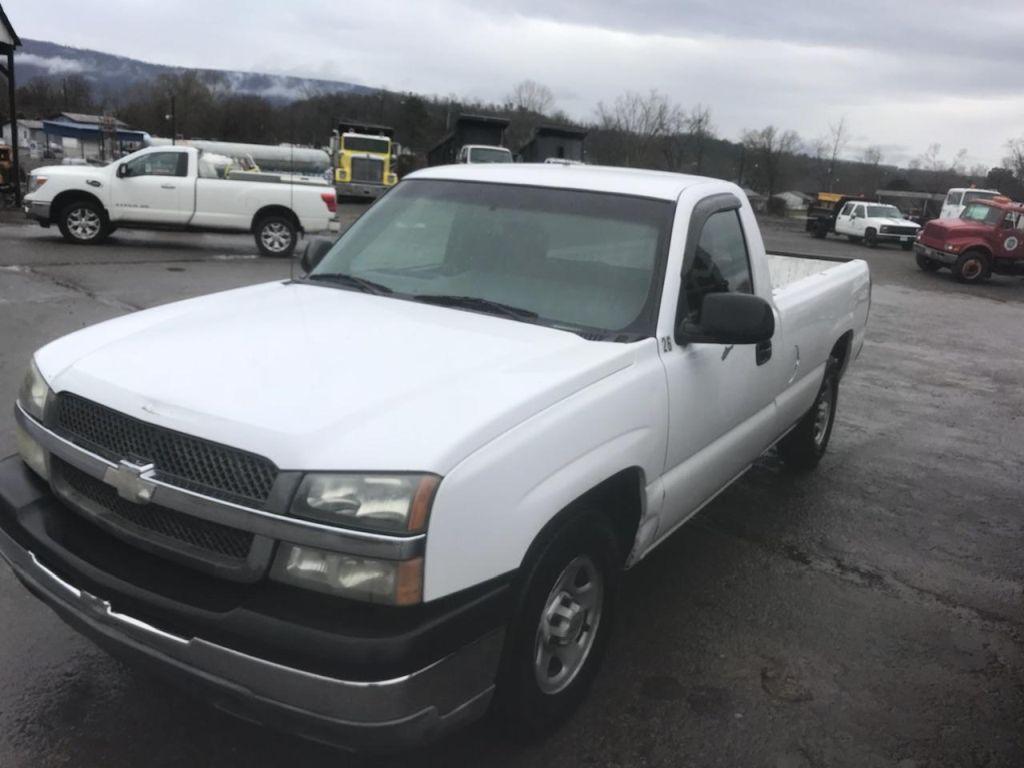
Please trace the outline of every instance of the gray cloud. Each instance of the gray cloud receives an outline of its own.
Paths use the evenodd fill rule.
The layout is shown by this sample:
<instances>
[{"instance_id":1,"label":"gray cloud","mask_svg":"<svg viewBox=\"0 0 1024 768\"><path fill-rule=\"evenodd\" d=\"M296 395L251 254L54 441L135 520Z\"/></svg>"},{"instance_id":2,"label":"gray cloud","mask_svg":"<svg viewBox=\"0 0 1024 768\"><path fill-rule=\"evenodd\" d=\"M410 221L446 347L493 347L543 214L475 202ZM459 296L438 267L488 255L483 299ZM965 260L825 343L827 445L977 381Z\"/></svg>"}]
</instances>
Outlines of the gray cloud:
<instances>
[{"instance_id":1,"label":"gray cloud","mask_svg":"<svg viewBox=\"0 0 1024 768\"><path fill-rule=\"evenodd\" d=\"M208 3L186 0L171 4L140 0L107 0L100 15L68 0L10 0L4 5L21 34L170 64L252 70L339 79L374 86L501 100L516 81L529 77L551 86L561 107L577 118L591 119L598 101L611 101L622 91L656 88L684 105L706 103L721 134L734 139L745 128L776 124L810 138L825 131L829 122L846 115L860 147L875 144L891 147L884 162L904 162L933 143L941 144L947 157L966 147L973 162L998 163L1006 140L1024 131L1024 99L1018 76L1024 59L1024 2L996 0L983 4L930 0L842 5L830 2L793 0L783 6L752 0L670 2L666 0L522 0L513 7L495 0L438 0L428 3L399 0L375 7L296 0L286 4L236 0Z\"/></svg>"}]
</instances>

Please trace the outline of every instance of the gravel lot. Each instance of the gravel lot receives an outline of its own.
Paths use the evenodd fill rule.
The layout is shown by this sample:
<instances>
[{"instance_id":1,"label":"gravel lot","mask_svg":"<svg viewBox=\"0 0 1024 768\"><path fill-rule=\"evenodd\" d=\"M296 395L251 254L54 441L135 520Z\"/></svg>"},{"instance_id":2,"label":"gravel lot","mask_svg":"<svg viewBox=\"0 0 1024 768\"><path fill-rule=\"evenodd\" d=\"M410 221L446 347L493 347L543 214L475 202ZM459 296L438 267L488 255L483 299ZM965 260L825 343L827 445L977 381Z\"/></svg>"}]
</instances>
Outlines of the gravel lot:
<instances>
[{"instance_id":1,"label":"gravel lot","mask_svg":"<svg viewBox=\"0 0 1024 768\"><path fill-rule=\"evenodd\" d=\"M867 258L875 276L872 312L865 351L842 384L838 420L829 452L816 474L793 478L769 456L628 576L617 634L590 700L566 727L543 744L511 745L484 722L414 756L419 765L562 766L899 766L1024 766L1024 410L1024 279L1000 278L972 289L917 270L911 255L891 246L872 251L837 240L811 240L788 224L769 222L764 235L770 249ZM136 766L407 765L413 757L378 759L346 755L233 720L159 682L129 671L66 627L0 568L0 766ZM106 247L65 246L58 233L0 216L0 400L11 402L32 350L58 335L113 316L189 296L288 276L289 263L257 259L249 237L119 232ZM14 451L10 408L0 408L0 456Z\"/></svg>"}]
</instances>

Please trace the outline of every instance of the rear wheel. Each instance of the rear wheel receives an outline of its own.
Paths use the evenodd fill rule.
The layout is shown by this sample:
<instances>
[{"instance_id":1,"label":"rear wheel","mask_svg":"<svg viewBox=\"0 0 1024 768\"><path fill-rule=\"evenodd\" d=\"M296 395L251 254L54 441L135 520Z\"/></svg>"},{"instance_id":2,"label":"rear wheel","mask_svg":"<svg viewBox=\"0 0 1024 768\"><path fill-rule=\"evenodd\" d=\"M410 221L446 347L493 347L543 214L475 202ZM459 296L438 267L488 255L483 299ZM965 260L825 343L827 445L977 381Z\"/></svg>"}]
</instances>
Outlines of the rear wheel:
<instances>
[{"instance_id":1,"label":"rear wheel","mask_svg":"<svg viewBox=\"0 0 1024 768\"><path fill-rule=\"evenodd\" d=\"M261 254L268 257L286 258L291 256L297 244L297 229L293 221L289 217L278 215L271 215L260 220L255 227L255 238L256 244Z\"/></svg>"},{"instance_id":2,"label":"rear wheel","mask_svg":"<svg viewBox=\"0 0 1024 768\"><path fill-rule=\"evenodd\" d=\"M811 231L813 237L821 239L825 238L828 234L829 226L827 222L819 219L814 225Z\"/></svg>"},{"instance_id":3,"label":"rear wheel","mask_svg":"<svg viewBox=\"0 0 1024 768\"><path fill-rule=\"evenodd\" d=\"M105 239L108 233L108 227L104 210L99 204L93 201L84 199L71 203L63 208L58 216L57 222L60 231L65 240L74 244L89 245L100 243Z\"/></svg>"},{"instance_id":4,"label":"rear wheel","mask_svg":"<svg viewBox=\"0 0 1024 768\"><path fill-rule=\"evenodd\" d=\"M915 258L917 264L922 271L929 272L936 272L942 267L941 263L922 254L918 253Z\"/></svg>"},{"instance_id":5,"label":"rear wheel","mask_svg":"<svg viewBox=\"0 0 1024 768\"><path fill-rule=\"evenodd\" d=\"M518 735L537 738L553 730L581 704L598 670L610 633L622 561L616 539L605 516L595 511L560 529L525 569L527 574L517 611L508 632L494 705L503 725Z\"/></svg>"},{"instance_id":6,"label":"rear wheel","mask_svg":"<svg viewBox=\"0 0 1024 768\"><path fill-rule=\"evenodd\" d=\"M878 244L877 234L876 230L872 228L868 228L865 232L864 239L864 244L870 248L876 248Z\"/></svg>"},{"instance_id":7,"label":"rear wheel","mask_svg":"<svg viewBox=\"0 0 1024 768\"><path fill-rule=\"evenodd\" d=\"M960 255L951 270L957 281L967 283L977 283L983 281L989 274L988 260L985 254L976 250L970 250Z\"/></svg>"},{"instance_id":8,"label":"rear wheel","mask_svg":"<svg viewBox=\"0 0 1024 768\"><path fill-rule=\"evenodd\" d=\"M793 430L778 443L778 450L781 457L790 468L800 471L808 471L815 468L826 451L832 431L838 398L838 381L840 365L838 358L832 357L828 361L822 383L813 405Z\"/></svg>"}]
</instances>

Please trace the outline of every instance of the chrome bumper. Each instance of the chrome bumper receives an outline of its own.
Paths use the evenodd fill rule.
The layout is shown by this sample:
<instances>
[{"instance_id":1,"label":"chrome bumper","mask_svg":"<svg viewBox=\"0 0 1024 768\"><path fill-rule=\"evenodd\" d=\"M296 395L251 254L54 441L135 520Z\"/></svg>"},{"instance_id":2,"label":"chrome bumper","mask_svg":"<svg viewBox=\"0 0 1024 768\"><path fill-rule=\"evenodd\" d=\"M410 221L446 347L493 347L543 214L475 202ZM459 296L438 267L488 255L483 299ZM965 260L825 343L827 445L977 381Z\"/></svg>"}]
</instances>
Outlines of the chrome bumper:
<instances>
[{"instance_id":1,"label":"chrome bumper","mask_svg":"<svg viewBox=\"0 0 1024 768\"><path fill-rule=\"evenodd\" d=\"M504 634L497 629L419 671L394 679L366 682L335 679L276 664L197 638L182 637L115 610L109 603L63 580L27 550L0 530L0 554L27 588L57 613L66 622L115 655L148 666L177 683L202 691L217 707L250 721L279 728L310 739L352 749L394 750L431 740L455 726L482 716L490 702Z\"/></svg>"},{"instance_id":2,"label":"chrome bumper","mask_svg":"<svg viewBox=\"0 0 1024 768\"><path fill-rule=\"evenodd\" d=\"M374 184L354 182L337 183L335 189L338 198L347 197L364 197L370 199L376 199L383 195L389 188L382 184Z\"/></svg>"},{"instance_id":3,"label":"chrome bumper","mask_svg":"<svg viewBox=\"0 0 1024 768\"><path fill-rule=\"evenodd\" d=\"M953 264L957 261L958 255L935 249L917 242L914 246L914 253L947 265Z\"/></svg>"}]
</instances>

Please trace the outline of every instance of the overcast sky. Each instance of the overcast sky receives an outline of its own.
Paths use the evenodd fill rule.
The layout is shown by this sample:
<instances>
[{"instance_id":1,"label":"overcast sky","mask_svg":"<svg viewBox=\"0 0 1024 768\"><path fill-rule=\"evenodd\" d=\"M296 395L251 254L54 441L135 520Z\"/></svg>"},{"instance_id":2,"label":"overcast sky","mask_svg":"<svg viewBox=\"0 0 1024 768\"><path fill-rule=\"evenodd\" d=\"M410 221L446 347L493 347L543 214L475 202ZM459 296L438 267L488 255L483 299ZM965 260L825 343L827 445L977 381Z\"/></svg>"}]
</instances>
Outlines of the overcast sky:
<instances>
[{"instance_id":1,"label":"overcast sky","mask_svg":"<svg viewBox=\"0 0 1024 768\"><path fill-rule=\"evenodd\" d=\"M897 0L842 3L826 0L530 0L341 2L233 0L108 0L95 4L66 0L4 0L8 15L22 36L104 51L164 64L304 75L427 93L501 100L516 82L529 77L550 86L560 107L575 118L592 119L597 101L611 102L621 91L657 89L685 106L698 102L709 104L719 135L736 139L743 129L772 124L797 131L805 140L823 134L830 123L845 115L854 135L846 155L855 158L866 145L881 145L886 163L904 163L939 142L945 159L966 147L970 163L998 164L1007 140L1024 134L1024 0Z\"/></svg>"}]
</instances>

